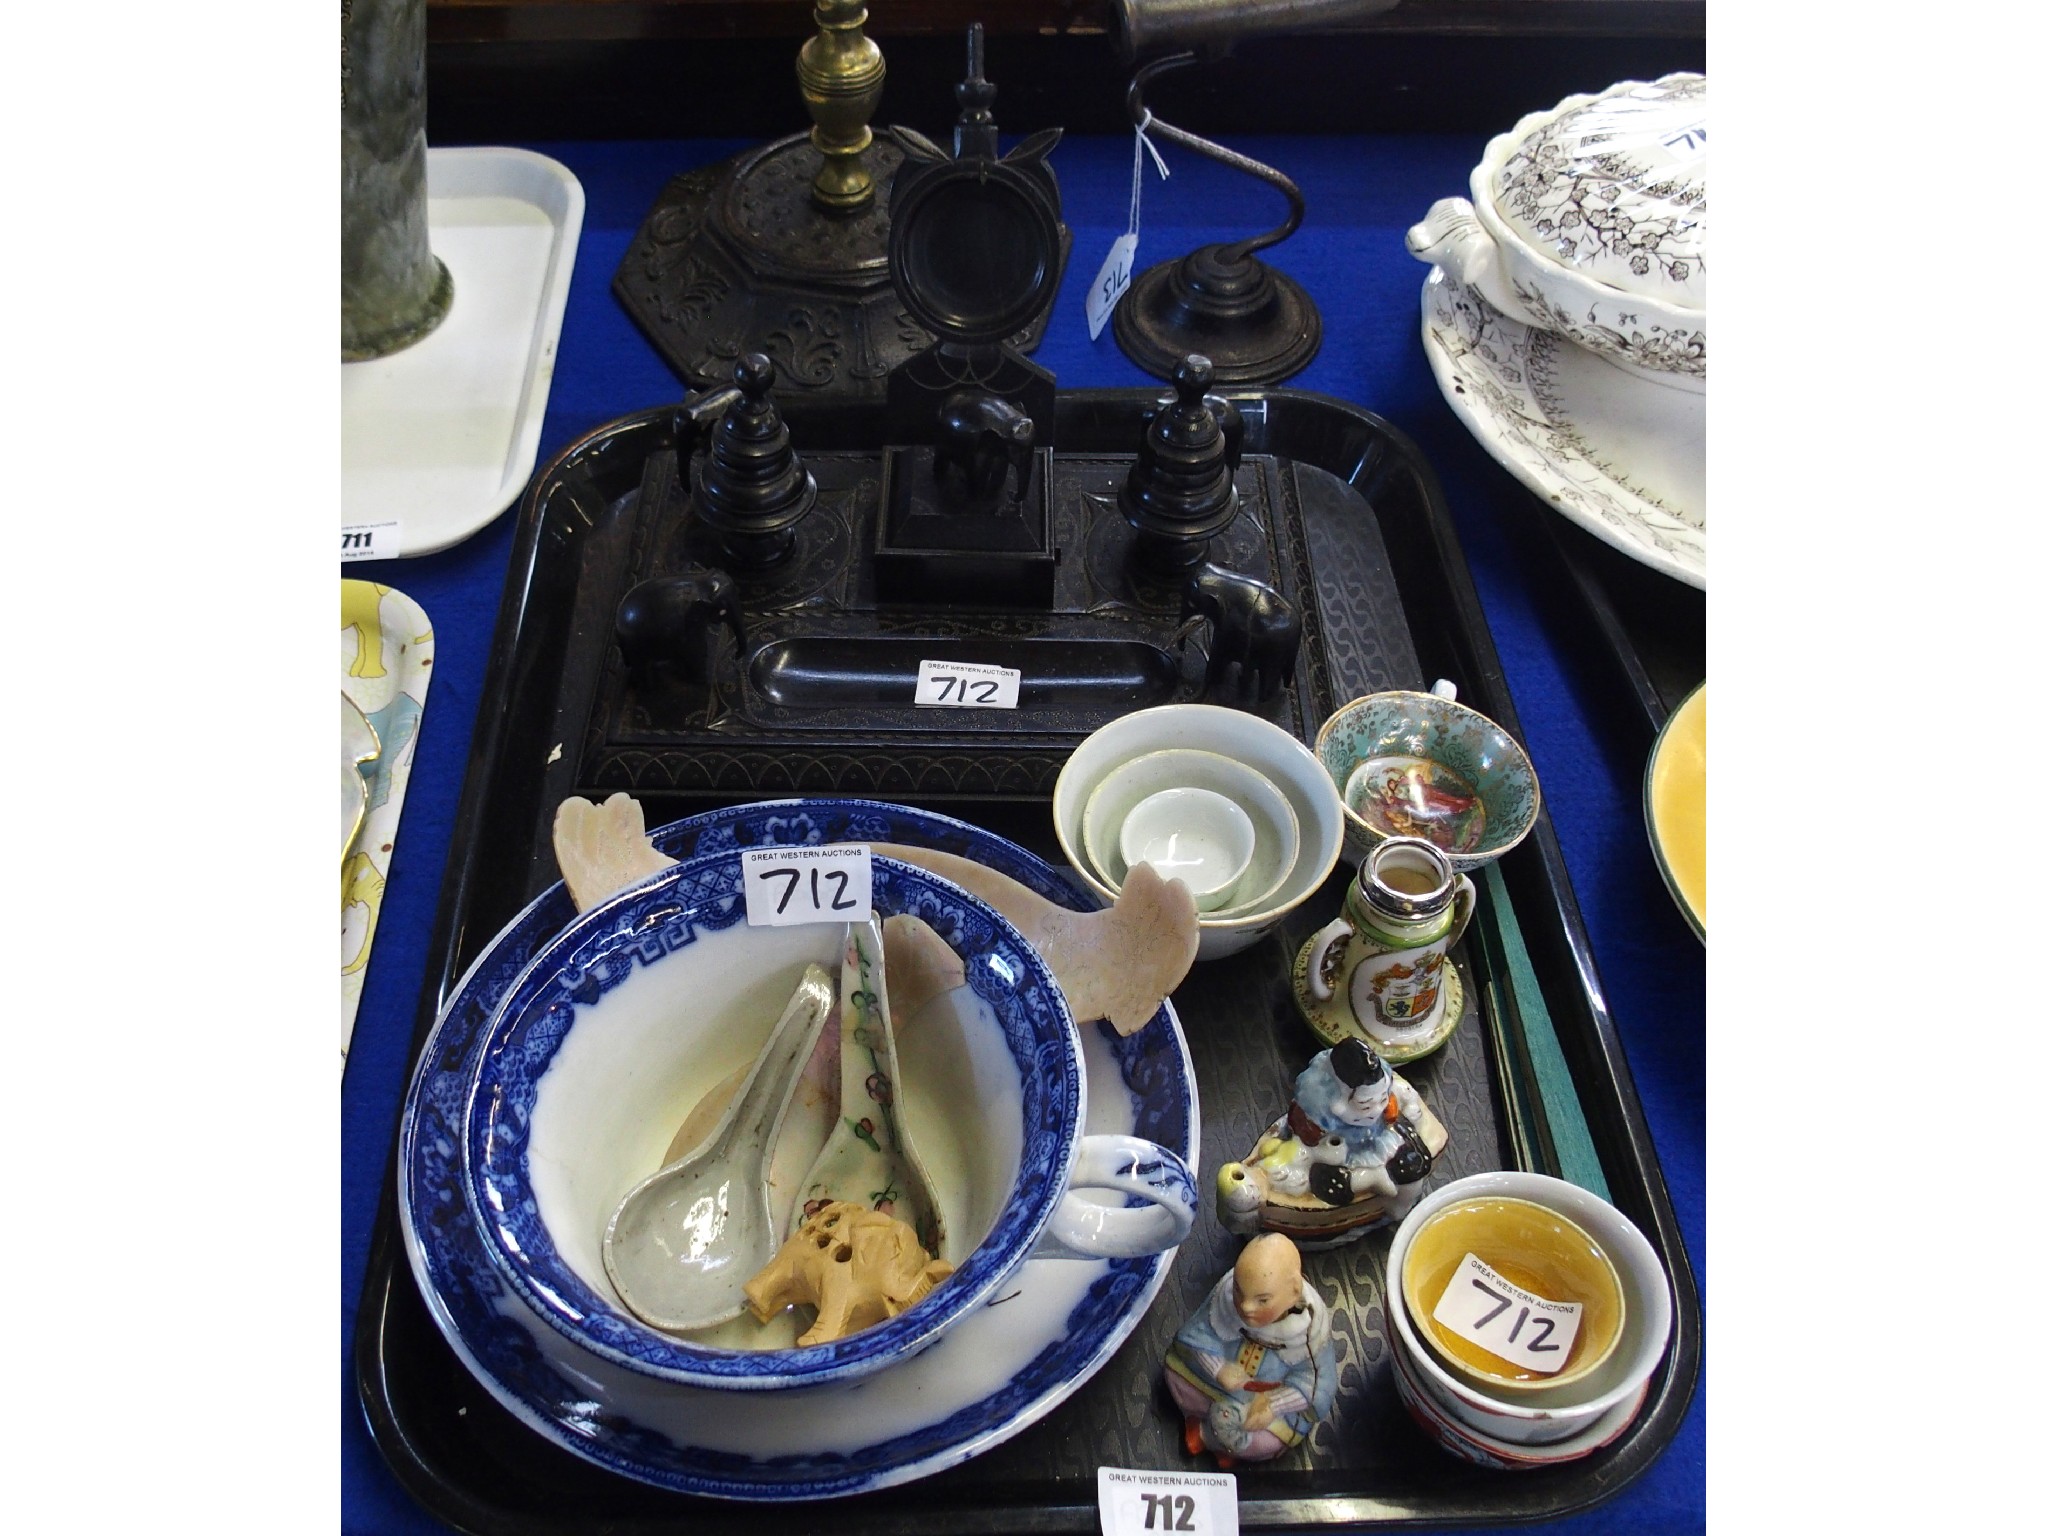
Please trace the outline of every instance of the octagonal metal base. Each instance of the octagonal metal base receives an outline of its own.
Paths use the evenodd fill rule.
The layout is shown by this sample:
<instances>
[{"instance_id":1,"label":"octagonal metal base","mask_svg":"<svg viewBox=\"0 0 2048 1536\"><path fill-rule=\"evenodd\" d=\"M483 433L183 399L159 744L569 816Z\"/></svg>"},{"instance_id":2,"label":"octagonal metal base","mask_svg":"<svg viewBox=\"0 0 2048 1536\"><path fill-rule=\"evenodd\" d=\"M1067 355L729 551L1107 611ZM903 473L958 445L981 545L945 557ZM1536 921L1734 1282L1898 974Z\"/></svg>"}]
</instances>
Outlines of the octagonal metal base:
<instances>
[{"instance_id":1,"label":"octagonal metal base","mask_svg":"<svg viewBox=\"0 0 2048 1536\"><path fill-rule=\"evenodd\" d=\"M849 211L823 210L810 197L810 184L823 160L805 133L778 140L725 162L681 173L667 184L629 246L613 279L613 293L673 369L694 389L725 383L742 352L763 351L775 362L780 396L838 402L882 399L889 370L930 345L934 339L899 302L888 269L888 193L902 150L878 135L867 155L877 194L865 208ZM1048 317L1042 317L1011 342L1025 352L1039 344ZM1061 272L1073 237L1060 225Z\"/></svg>"}]
</instances>

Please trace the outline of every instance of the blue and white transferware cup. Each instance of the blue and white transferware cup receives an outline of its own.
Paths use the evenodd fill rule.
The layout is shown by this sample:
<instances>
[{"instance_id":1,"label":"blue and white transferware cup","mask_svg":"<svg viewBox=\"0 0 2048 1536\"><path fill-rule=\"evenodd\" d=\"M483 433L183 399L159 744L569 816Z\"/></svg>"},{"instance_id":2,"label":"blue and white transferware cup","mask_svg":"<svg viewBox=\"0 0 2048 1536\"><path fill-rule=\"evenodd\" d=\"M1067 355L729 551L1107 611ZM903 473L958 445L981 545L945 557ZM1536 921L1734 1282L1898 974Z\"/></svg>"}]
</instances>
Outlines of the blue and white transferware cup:
<instances>
[{"instance_id":1,"label":"blue and white transferware cup","mask_svg":"<svg viewBox=\"0 0 2048 1536\"><path fill-rule=\"evenodd\" d=\"M619 1302L601 1261L602 1234L621 1197L661 1163L675 1126L706 1089L755 1056L805 966L840 963L845 925L752 926L745 921L742 854L734 849L691 858L592 907L541 948L485 1026L459 1135L465 1191L487 1257L508 1300L571 1351L654 1381L728 1390L777 1390L851 1380L931 1346L958 1320L1013 1288L1017 1270L1032 1258L1114 1259L1163 1252L1189 1234L1197 1201L1193 1172L1170 1150L1138 1137L1082 1133L1088 1080L1077 1026L1046 963L1000 914L938 876L882 855L872 858L873 904L878 915L914 914L946 941L963 963L964 981L897 1022L904 1107L943 1209L952 1275L900 1315L826 1343L783 1348L653 1330Z\"/></svg>"}]
</instances>

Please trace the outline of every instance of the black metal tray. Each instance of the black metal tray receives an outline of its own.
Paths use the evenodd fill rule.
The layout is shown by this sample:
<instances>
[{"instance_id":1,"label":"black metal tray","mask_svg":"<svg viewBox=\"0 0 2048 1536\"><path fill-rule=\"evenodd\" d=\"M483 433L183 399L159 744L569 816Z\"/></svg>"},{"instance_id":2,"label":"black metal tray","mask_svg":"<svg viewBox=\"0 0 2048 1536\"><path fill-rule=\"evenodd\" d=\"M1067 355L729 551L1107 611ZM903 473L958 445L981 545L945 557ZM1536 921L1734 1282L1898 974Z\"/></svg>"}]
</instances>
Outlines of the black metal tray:
<instances>
[{"instance_id":1,"label":"black metal tray","mask_svg":"<svg viewBox=\"0 0 2048 1536\"><path fill-rule=\"evenodd\" d=\"M1542 520L1569 580L1567 585L1591 622L1590 634L1608 667L1617 671L1632 707L1632 717L1654 737L1676 706L1704 679L1706 668L1706 592L1676 581L1633 560L1559 516Z\"/></svg>"},{"instance_id":2,"label":"black metal tray","mask_svg":"<svg viewBox=\"0 0 2048 1536\"><path fill-rule=\"evenodd\" d=\"M1409 1422L1392 1388L1382 1293L1386 1233L1307 1258L1307 1273L1340 1314L1338 1404L1303 1453L1236 1470L1244 1528L1516 1521L1566 1515L1616 1492L1648 1466L1676 1434L1700 1368L1700 1319L1693 1278L1551 828L1545 817L1483 887L1479 918L1458 954L1479 1008L1443 1051L1406 1070L1453 1132L1438 1179L1505 1165L1568 1172L1560 1144L1586 1148L1611 1199L1639 1225L1667 1262L1677 1305L1672 1345L1637 1423L1611 1447L1577 1463L1514 1475L1483 1471L1448 1457ZM654 411L604 427L563 452L526 495L433 938L414 1054L449 988L493 934L556 874L547 833L560 799L581 792L582 739L609 639L620 568L600 556L633 508ZM1335 493L1306 524L1306 567L1324 620L1313 659L1336 698L1452 676L1466 699L1518 733L1511 700L1434 476L1407 439L1376 416L1327 397L1285 390L1230 392L1246 415L1246 450L1288 460ZM402 1484L441 1520L474 1533L663 1532L810 1528L818 1509L724 1504L651 1489L584 1463L519 1424L467 1373L431 1322L404 1255L387 1177L355 1336L358 1386L373 1437ZM1237 1243L1205 1214L1138 1330L1090 1382L1044 1420L955 1470L834 1504L830 1519L867 1532L1094 1531L1096 1466L1187 1467L1158 1369L1170 1334L1227 1265ZM1205 1170L1241 1152L1283 1099L1293 1075L1318 1046L1288 1001L1286 974L1295 945L1339 908L1345 867L1283 929L1235 957L1202 965L1176 998L1198 1072ZM1133 440L1152 391L1063 393L1057 431L1062 452L1115 452ZM946 806L1057 860L1042 793ZM878 443L879 417L850 407L789 415L800 444L851 451ZM652 824L702 807L703 797L647 795ZM1534 1066L1547 1047L1561 1057L1569 1082Z\"/></svg>"}]
</instances>

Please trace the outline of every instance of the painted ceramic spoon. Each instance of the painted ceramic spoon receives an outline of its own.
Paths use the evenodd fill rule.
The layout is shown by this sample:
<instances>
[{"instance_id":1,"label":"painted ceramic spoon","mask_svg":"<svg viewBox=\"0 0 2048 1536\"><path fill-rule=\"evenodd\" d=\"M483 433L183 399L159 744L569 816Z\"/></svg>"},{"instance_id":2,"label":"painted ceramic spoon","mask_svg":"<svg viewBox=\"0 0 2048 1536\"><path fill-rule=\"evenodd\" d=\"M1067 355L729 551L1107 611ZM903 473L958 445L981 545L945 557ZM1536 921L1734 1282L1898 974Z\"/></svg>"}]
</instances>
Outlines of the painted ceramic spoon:
<instances>
[{"instance_id":1,"label":"painted ceramic spoon","mask_svg":"<svg viewBox=\"0 0 2048 1536\"><path fill-rule=\"evenodd\" d=\"M810 1056L833 1005L830 974L813 964L805 974L735 1099L708 1140L694 1152L650 1175L624 1197L608 1223L602 1248L605 1270L628 1309L655 1328L681 1332L707 1327L737 1316L746 1305L745 1283L772 1260L780 1241L770 1211L767 1174L775 1139L799 1071Z\"/></svg>"},{"instance_id":2,"label":"painted ceramic spoon","mask_svg":"<svg viewBox=\"0 0 2048 1536\"><path fill-rule=\"evenodd\" d=\"M840 1093L837 1119L821 1151L798 1187L799 1212L792 1212L793 1223L823 1203L849 1201L895 1217L913 1229L928 1254L943 1258L944 1223L932 1187L908 1140L895 1105L896 1086L900 1082L888 998L882 924L874 917L847 925L840 991Z\"/></svg>"},{"instance_id":3,"label":"painted ceramic spoon","mask_svg":"<svg viewBox=\"0 0 2048 1536\"><path fill-rule=\"evenodd\" d=\"M798 1223L791 1218L800 1186L837 1121L840 1098L840 1043L837 1030L827 1027L799 1077L776 1140L769 1171L770 1206L777 1230L787 1233ZM920 1012L935 998L965 984L965 966L942 938L918 917L896 913L882 923L892 1036L900 1050L915 1051ZM744 1064L704 1095L684 1120L665 1155L664 1163L678 1161L710 1135L743 1083L748 1067Z\"/></svg>"},{"instance_id":4,"label":"painted ceramic spoon","mask_svg":"<svg viewBox=\"0 0 2048 1536\"><path fill-rule=\"evenodd\" d=\"M927 923L911 914L895 914L882 921L884 960L889 983L892 1036L901 1044L927 1002L965 983L965 968L957 955ZM790 1182L807 1172L828 1133L838 1104L839 1053L837 1037L824 1038L805 1069L778 1140L771 1190L784 1172L785 1154L803 1138L793 1134L800 1119L816 1118L814 1141L786 1170ZM745 1063L705 1094L680 1126L667 1151L664 1162L676 1162L709 1136L744 1080L749 1067ZM778 1209L778 1225L787 1230L786 1209Z\"/></svg>"}]
</instances>

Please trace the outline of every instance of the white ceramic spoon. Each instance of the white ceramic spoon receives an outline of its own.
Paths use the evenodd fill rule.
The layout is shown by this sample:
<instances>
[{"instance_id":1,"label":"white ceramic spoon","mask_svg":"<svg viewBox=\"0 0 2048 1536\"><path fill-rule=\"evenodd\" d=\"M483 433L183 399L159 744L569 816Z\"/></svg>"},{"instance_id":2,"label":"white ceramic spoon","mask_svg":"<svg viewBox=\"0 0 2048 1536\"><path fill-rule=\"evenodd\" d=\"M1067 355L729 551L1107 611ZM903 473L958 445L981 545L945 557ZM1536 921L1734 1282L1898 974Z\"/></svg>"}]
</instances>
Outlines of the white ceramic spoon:
<instances>
[{"instance_id":1,"label":"white ceramic spoon","mask_svg":"<svg viewBox=\"0 0 2048 1536\"><path fill-rule=\"evenodd\" d=\"M678 1333L707 1327L736 1317L746 1305L745 1283L772 1261L780 1240L770 1209L767 1175L777 1133L799 1071L811 1054L834 1003L832 979L821 967L810 965L718 1129L700 1148L646 1178L623 1198L605 1229L602 1254L605 1269L626 1308L653 1327Z\"/></svg>"}]
</instances>

